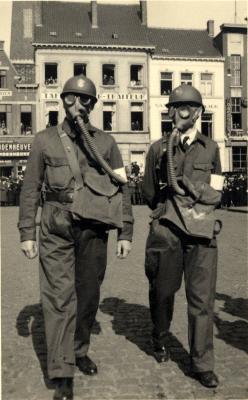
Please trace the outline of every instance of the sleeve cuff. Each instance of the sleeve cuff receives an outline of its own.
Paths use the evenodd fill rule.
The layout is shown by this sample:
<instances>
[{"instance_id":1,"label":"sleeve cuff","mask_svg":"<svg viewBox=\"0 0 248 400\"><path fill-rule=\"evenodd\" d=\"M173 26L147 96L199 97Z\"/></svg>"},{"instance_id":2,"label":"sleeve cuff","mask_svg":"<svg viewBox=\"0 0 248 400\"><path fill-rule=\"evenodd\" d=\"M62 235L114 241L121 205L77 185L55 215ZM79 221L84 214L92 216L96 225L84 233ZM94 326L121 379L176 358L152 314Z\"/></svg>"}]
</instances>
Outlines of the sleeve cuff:
<instances>
[{"instance_id":1,"label":"sleeve cuff","mask_svg":"<svg viewBox=\"0 0 248 400\"><path fill-rule=\"evenodd\" d=\"M118 230L118 234L117 239L120 240L127 240L131 242L132 241L133 231L133 224L129 222L124 222L123 228L119 229Z\"/></svg>"},{"instance_id":2,"label":"sleeve cuff","mask_svg":"<svg viewBox=\"0 0 248 400\"><path fill-rule=\"evenodd\" d=\"M20 234L20 240L21 242L29 240L36 241L36 227L34 228L19 228Z\"/></svg>"},{"instance_id":3,"label":"sleeve cuff","mask_svg":"<svg viewBox=\"0 0 248 400\"><path fill-rule=\"evenodd\" d=\"M126 222L132 224L134 223L134 219L132 215L126 214L123 215L123 221L125 225Z\"/></svg>"}]
</instances>

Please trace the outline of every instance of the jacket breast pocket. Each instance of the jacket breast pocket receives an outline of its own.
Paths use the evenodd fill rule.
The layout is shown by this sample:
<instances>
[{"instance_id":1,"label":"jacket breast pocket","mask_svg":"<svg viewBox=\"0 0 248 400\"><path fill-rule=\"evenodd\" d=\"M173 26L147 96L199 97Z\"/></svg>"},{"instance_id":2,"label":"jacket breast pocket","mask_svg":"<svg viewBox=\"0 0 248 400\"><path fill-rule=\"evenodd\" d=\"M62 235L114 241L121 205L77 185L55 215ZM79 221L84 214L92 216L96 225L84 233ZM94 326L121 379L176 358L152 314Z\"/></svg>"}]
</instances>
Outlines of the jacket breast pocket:
<instances>
[{"instance_id":1,"label":"jacket breast pocket","mask_svg":"<svg viewBox=\"0 0 248 400\"><path fill-rule=\"evenodd\" d=\"M48 187L56 189L63 189L67 188L71 180L72 176L68 162L66 158L62 157L46 157L45 161L46 165L45 180L48 186Z\"/></svg>"},{"instance_id":2,"label":"jacket breast pocket","mask_svg":"<svg viewBox=\"0 0 248 400\"><path fill-rule=\"evenodd\" d=\"M212 163L208 162L194 162L193 167L193 181L201 181L206 183L210 183L211 172L213 168L213 167Z\"/></svg>"}]
</instances>

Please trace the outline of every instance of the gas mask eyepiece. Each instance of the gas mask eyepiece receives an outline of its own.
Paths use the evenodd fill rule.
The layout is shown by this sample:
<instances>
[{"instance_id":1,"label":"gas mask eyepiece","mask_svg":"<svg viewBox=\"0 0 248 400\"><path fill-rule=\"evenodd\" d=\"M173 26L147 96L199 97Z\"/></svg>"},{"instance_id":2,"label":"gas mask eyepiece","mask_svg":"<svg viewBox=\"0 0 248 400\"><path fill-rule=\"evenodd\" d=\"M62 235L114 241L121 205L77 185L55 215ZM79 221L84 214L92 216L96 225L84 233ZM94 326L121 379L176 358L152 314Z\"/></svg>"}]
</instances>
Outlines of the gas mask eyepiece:
<instances>
[{"instance_id":1,"label":"gas mask eyepiece","mask_svg":"<svg viewBox=\"0 0 248 400\"><path fill-rule=\"evenodd\" d=\"M65 95L63 99L64 99L65 104L70 107L70 106L74 105L77 99L82 106L86 107L90 105L91 103L91 98L88 96L81 95L77 95L72 93L69 93Z\"/></svg>"}]
</instances>

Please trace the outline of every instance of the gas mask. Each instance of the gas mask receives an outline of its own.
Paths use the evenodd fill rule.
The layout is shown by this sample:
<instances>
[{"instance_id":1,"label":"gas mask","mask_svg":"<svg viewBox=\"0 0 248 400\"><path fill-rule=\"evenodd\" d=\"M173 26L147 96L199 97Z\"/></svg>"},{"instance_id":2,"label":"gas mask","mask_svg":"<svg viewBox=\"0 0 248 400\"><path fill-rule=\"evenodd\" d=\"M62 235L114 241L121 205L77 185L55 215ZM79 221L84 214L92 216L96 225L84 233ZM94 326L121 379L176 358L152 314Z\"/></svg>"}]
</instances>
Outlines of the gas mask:
<instances>
[{"instance_id":1,"label":"gas mask","mask_svg":"<svg viewBox=\"0 0 248 400\"><path fill-rule=\"evenodd\" d=\"M70 93L64 95L63 100L64 107L66 114L67 118L71 120L75 120L76 117L79 116L83 119L86 124L89 120L88 116L91 111L93 108L92 98L86 95L82 95Z\"/></svg>"},{"instance_id":2,"label":"gas mask","mask_svg":"<svg viewBox=\"0 0 248 400\"><path fill-rule=\"evenodd\" d=\"M177 106L172 105L169 110L169 116L173 121L176 128L182 133L193 127L196 121L200 115L201 114L201 110L202 108L194 104L195 105L186 104L183 104L179 105L175 105Z\"/></svg>"}]
</instances>

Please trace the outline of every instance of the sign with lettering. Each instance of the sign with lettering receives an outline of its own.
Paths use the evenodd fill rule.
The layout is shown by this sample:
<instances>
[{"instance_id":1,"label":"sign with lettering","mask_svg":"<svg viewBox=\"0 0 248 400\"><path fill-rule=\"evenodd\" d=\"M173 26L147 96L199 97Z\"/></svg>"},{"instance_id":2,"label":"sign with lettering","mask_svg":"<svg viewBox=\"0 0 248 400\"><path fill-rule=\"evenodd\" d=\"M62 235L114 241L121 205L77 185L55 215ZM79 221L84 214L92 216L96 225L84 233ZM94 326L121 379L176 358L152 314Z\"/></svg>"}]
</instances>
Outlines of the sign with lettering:
<instances>
[{"instance_id":1,"label":"sign with lettering","mask_svg":"<svg viewBox=\"0 0 248 400\"><path fill-rule=\"evenodd\" d=\"M29 153L31 149L31 143L24 143L4 142L0 142L0 156L3 157L11 157L29 156Z\"/></svg>"},{"instance_id":2,"label":"sign with lettering","mask_svg":"<svg viewBox=\"0 0 248 400\"><path fill-rule=\"evenodd\" d=\"M0 97L7 97L12 96L12 91L8 90L0 90Z\"/></svg>"},{"instance_id":3,"label":"sign with lettering","mask_svg":"<svg viewBox=\"0 0 248 400\"><path fill-rule=\"evenodd\" d=\"M143 101L147 99L147 94L145 93L119 93L105 92L97 95L98 99L103 100L110 100L114 101L121 100L128 100L139 101Z\"/></svg>"},{"instance_id":4,"label":"sign with lettering","mask_svg":"<svg viewBox=\"0 0 248 400\"><path fill-rule=\"evenodd\" d=\"M60 93L56 92L44 92L46 93L42 93L41 98L44 100L60 100Z\"/></svg>"},{"instance_id":5,"label":"sign with lettering","mask_svg":"<svg viewBox=\"0 0 248 400\"><path fill-rule=\"evenodd\" d=\"M206 109L217 109L218 107L218 105L216 104L208 104L207 106L206 104Z\"/></svg>"}]
</instances>

